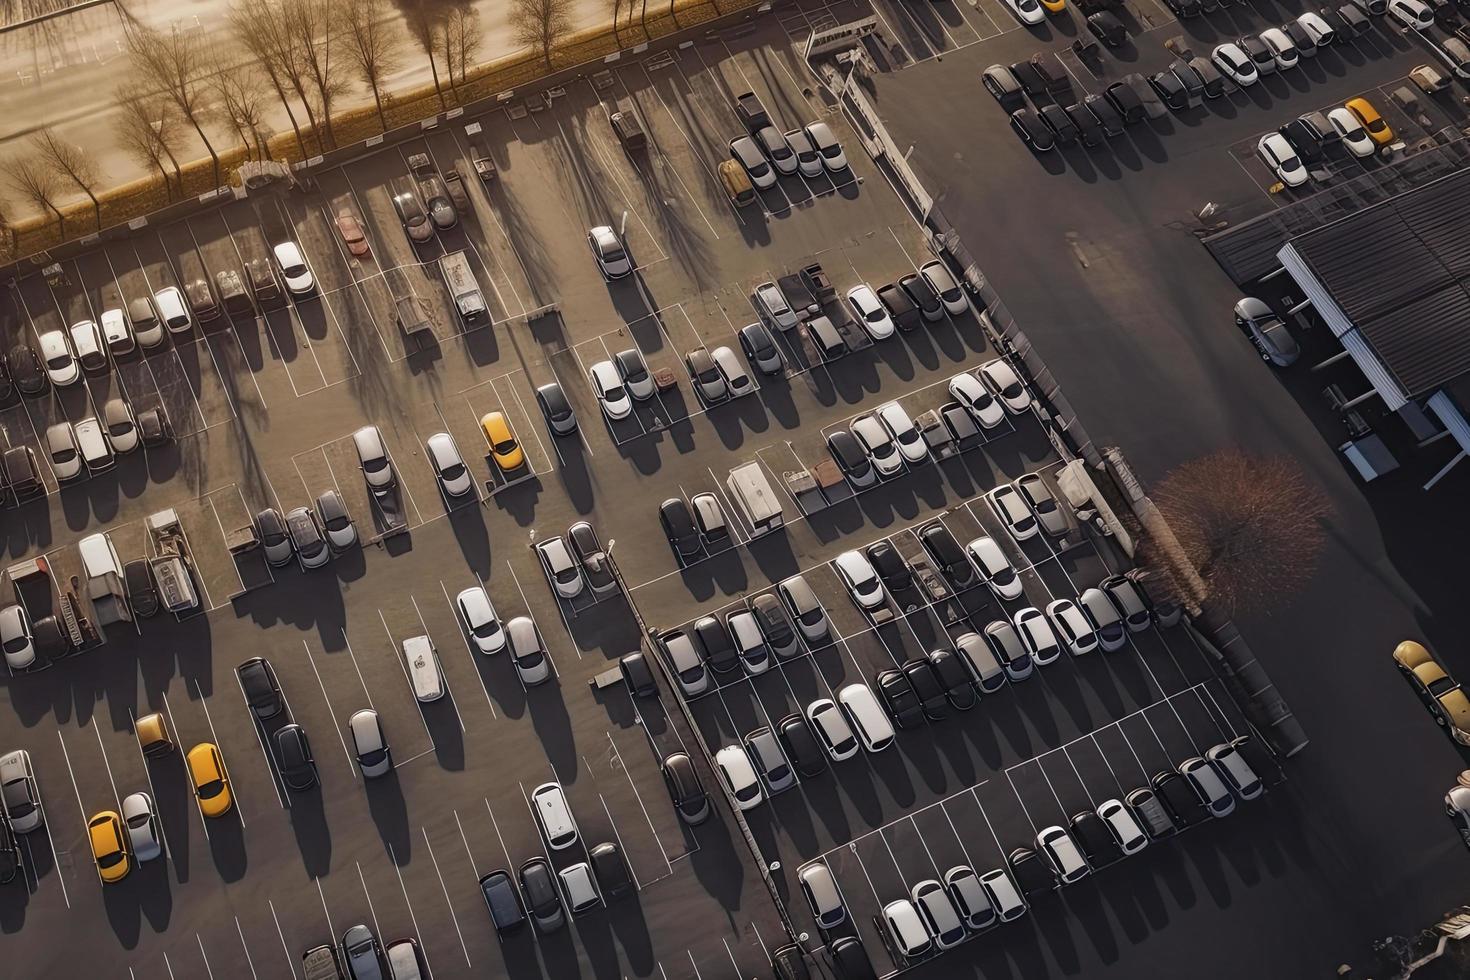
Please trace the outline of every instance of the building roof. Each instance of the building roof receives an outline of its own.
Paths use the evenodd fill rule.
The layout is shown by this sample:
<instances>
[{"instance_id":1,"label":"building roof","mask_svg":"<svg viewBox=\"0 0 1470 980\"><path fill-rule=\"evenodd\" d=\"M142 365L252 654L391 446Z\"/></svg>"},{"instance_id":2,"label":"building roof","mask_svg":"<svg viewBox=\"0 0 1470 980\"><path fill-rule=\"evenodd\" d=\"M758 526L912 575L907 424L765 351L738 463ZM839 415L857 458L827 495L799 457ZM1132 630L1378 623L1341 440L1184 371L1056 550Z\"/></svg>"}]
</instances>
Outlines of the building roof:
<instances>
[{"instance_id":1,"label":"building roof","mask_svg":"<svg viewBox=\"0 0 1470 980\"><path fill-rule=\"evenodd\" d=\"M1470 169L1465 169L1293 238L1290 245L1409 397L1420 396L1470 372L1470 234Z\"/></svg>"}]
</instances>

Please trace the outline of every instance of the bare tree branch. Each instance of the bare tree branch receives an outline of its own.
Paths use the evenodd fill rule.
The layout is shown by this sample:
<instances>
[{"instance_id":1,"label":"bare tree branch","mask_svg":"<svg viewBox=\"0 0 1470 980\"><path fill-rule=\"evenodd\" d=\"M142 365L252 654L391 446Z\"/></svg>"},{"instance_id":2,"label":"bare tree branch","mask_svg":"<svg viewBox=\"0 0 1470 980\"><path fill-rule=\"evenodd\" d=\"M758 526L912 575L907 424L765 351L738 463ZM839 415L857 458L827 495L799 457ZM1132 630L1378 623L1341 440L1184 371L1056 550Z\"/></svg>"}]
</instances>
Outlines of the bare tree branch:
<instances>
[{"instance_id":1,"label":"bare tree branch","mask_svg":"<svg viewBox=\"0 0 1470 980\"><path fill-rule=\"evenodd\" d=\"M332 58L340 47L340 35L344 27L340 17L333 17L334 0L283 0L282 8L288 28L298 47L305 76L311 84L320 112L327 139L335 148L336 142L332 124L332 105L345 88L342 76L342 59Z\"/></svg>"},{"instance_id":2,"label":"bare tree branch","mask_svg":"<svg viewBox=\"0 0 1470 980\"><path fill-rule=\"evenodd\" d=\"M208 114L203 79L208 66L198 34L172 30L165 33L138 26L126 31L125 37L133 65L138 77L171 101L183 117L195 130L211 157L216 185L221 182L219 157L203 128Z\"/></svg>"},{"instance_id":3,"label":"bare tree branch","mask_svg":"<svg viewBox=\"0 0 1470 980\"><path fill-rule=\"evenodd\" d=\"M605 0L612 13L612 28L617 46L621 48L622 44L619 32L619 27L618 20L623 7L623 0Z\"/></svg>"},{"instance_id":4,"label":"bare tree branch","mask_svg":"<svg viewBox=\"0 0 1470 980\"><path fill-rule=\"evenodd\" d=\"M322 149L322 135L317 126L313 106L308 94L303 59L295 33L289 29L280 4L269 0L245 0L230 9L229 17L236 37L260 62L285 109L302 153L310 152L291 105L290 93L295 95L302 105L317 141L318 149Z\"/></svg>"},{"instance_id":5,"label":"bare tree branch","mask_svg":"<svg viewBox=\"0 0 1470 980\"><path fill-rule=\"evenodd\" d=\"M475 60L484 39L479 20L479 13L475 8L466 6L455 6L448 13L445 27L446 51L452 53L451 80L456 66L459 74L459 84L465 84L468 65Z\"/></svg>"},{"instance_id":6,"label":"bare tree branch","mask_svg":"<svg viewBox=\"0 0 1470 980\"><path fill-rule=\"evenodd\" d=\"M1313 574L1326 537L1325 522L1333 510L1324 492L1287 456L1253 456L1227 449L1187 462L1169 473L1150 494L1205 584L1208 598L1230 614L1240 610L1263 611L1279 604L1303 587ZM1171 581L1173 577L1163 556L1156 554L1145 539L1144 566Z\"/></svg>"},{"instance_id":7,"label":"bare tree branch","mask_svg":"<svg viewBox=\"0 0 1470 980\"><path fill-rule=\"evenodd\" d=\"M370 87L382 128L386 131L388 127L381 88L385 78L401 68L403 36L389 25L390 12L387 0L343 0L347 54L360 79Z\"/></svg>"},{"instance_id":8,"label":"bare tree branch","mask_svg":"<svg viewBox=\"0 0 1470 980\"><path fill-rule=\"evenodd\" d=\"M65 217L56 204L60 191L60 181L53 169L33 152L11 161L8 177L11 184L23 199L43 212L48 210L56 215L58 222L58 233L64 235Z\"/></svg>"},{"instance_id":9,"label":"bare tree branch","mask_svg":"<svg viewBox=\"0 0 1470 980\"><path fill-rule=\"evenodd\" d=\"M95 159L79 146L62 139L49 125L32 134L30 141L41 164L50 168L58 181L68 181L86 194L93 206L97 230L101 230L100 203L96 195L96 186L100 181Z\"/></svg>"},{"instance_id":10,"label":"bare tree branch","mask_svg":"<svg viewBox=\"0 0 1470 980\"><path fill-rule=\"evenodd\" d=\"M517 42L538 50L548 71L553 69L553 55L571 32L571 14L572 0L512 0L510 21Z\"/></svg>"},{"instance_id":11,"label":"bare tree branch","mask_svg":"<svg viewBox=\"0 0 1470 980\"><path fill-rule=\"evenodd\" d=\"M227 59L219 58L220 63L210 79L210 85L219 103L222 114L228 120L248 154L266 160L269 156L268 141L262 132L265 110L264 103L267 96L267 80L257 64L226 64Z\"/></svg>"},{"instance_id":12,"label":"bare tree branch","mask_svg":"<svg viewBox=\"0 0 1470 980\"><path fill-rule=\"evenodd\" d=\"M114 134L120 148L136 162L146 167L156 168L163 179L168 199L173 200L174 188L165 162L166 150L162 133L164 126L158 122L168 110L162 99L145 95L135 86L129 85L118 92L118 115L115 122Z\"/></svg>"},{"instance_id":13,"label":"bare tree branch","mask_svg":"<svg viewBox=\"0 0 1470 980\"><path fill-rule=\"evenodd\" d=\"M442 19L442 14L437 10L431 9L425 0L413 0L412 5L405 10L405 18L411 34L428 56L433 81L441 110L448 109L439 76L436 55L438 44L437 37Z\"/></svg>"}]
</instances>

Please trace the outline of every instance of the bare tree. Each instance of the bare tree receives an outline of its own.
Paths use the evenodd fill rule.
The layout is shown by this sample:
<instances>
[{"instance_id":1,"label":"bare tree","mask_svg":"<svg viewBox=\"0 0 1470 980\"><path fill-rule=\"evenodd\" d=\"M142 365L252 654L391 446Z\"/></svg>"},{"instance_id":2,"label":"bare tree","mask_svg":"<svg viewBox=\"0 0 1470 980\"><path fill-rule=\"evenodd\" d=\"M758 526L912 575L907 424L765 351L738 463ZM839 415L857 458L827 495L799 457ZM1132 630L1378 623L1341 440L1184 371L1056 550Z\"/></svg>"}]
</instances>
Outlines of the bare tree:
<instances>
[{"instance_id":1,"label":"bare tree","mask_svg":"<svg viewBox=\"0 0 1470 980\"><path fill-rule=\"evenodd\" d=\"M571 14L572 0L513 0L510 15L510 20L517 42L534 48L539 51L548 70L553 70L553 55L571 31Z\"/></svg>"},{"instance_id":2,"label":"bare tree","mask_svg":"<svg viewBox=\"0 0 1470 980\"><path fill-rule=\"evenodd\" d=\"M320 149L322 145L311 101L308 96L303 58L295 33L289 29L280 4L266 0L248 0L230 8L229 17L234 33L243 46L259 61L287 114L301 152L306 153L310 151L290 102L293 93L303 107Z\"/></svg>"},{"instance_id":3,"label":"bare tree","mask_svg":"<svg viewBox=\"0 0 1470 980\"><path fill-rule=\"evenodd\" d=\"M343 0L345 27L344 31L349 61L356 70L360 79L370 87L382 128L386 131L388 127L381 88L384 78L398 70L401 65L402 36L388 24L390 13L387 0Z\"/></svg>"},{"instance_id":4,"label":"bare tree","mask_svg":"<svg viewBox=\"0 0 1470 980\"><path fill-rule=\"evenodd\" d=\"M92 202L97 229L101 231L101 218L100 203L96 195L96 188L100 180L95 159L82 148L61 138L52 127L46 126L31 135L30 142L41 164L51 169L58 182L68 181L84 193Z\"/></svg>"},{"instance_id":5,"label":"bare tree","mask_svg":"<svg viewBox=\"0 0 1470 980\"><path fill-rule=\"evenodd\" d=\"M651 40L651 35L646 25L647 7L648 0L635 0L639 2L639 23L646 40ZM631 19L631 6L634 0L629 0L630 8L630 21Z\"/></svg>"},{"instance_id":6,"label":"bare tree","mask_svg":"<svg viewBox=\"0 0 1470 980\"><path fill-rule=\"evenodd\" d=\"M58 234L65 235L65 217L56 202L60 192L60 180L53 169L33 152L11 161L8 177L12 185L28 203L32 204L44 213L48 210L56 215L58 222Z\"/></svg>"},{"instance_id":7,"label":"bare tree","mask_svg":"<svg viewBox=\"0 0 1470 980\"><path fill-rule=\"evenodd\" d=\"M204 130L208 107L205 99L204 76L208 66L204 51L199 42L199 35L172 30L166 33L135 25L125 32L126 43L138 78L170 100L181 115L194 129L211 157L216 186L221 182L219 156Z\"/></svg>"},{"instance_id":8,"label":"bare tree","mask_svg":"<svg viewBox=\"0 0 1470 980\"><path fill-rule=\"evenodd\" d=\"M270 155L267 140L262 131L267 93L267 80L257 64L230 64L221 62L209 80L222 112L236 133L242 145L258 159L268 159Z\"/></svg>"},{"instance_id":9,"label":"bare tree","mask_svg":"<svg viewBox=\"0 0 1470 980\"><path fill-rule=\"evenodd\" d=\"M1325 521L1333 511L1326 495L1291 458L1280 456L1253 456L1234 450L1224 450L1185 463L1169 473L1149 494L1175 534L1184 556L1198 572L1206 594L1199 597L1230 613L1244 609L1264 611L1299 590L1312 575L1326 538ZM1168 559L1150 539L1145 539L1143 565L1171 583L1180 581Z\"/></svg>"},{"instance_id":10,"label":"bare tree","mask_svg":"<svg viewBox=\"0 0 1470 980\"><path fill-rule=\"evenodd\" d=\"M619 26L618 21L622 8L623 0L606 0L612 12L612 28L617 46L621 48L622 44L619 32Z\"/></svg>"},{"instance_id":11,"label":"bare tree","mask_svg":"<svg viewBox=\"0 0 1470 980\"><path fill-rule=\"evenodd\" d=\"M165 163L165 149L155 122L159 117L159 109L164 105L161 101L145 95L131 85L118 92L118 114L115 120L114 133L119 146L128 156L141 165L157 169L163 180L167 195L171 201L174 195L174 187Z\"/></svg>"},{"instance_id":12,"label":"bare tree","mask_svg":"<svg viewBox=\"0 0 1470 980\"><path fill-rule=\"evenodd\" d=\"M345 88L342 76L342 58L333 59L334 53L340 53L340 36L344 26L339 15L334 18L334 0L284 0L282 7L289 30L294 36L306 77L312 87L328 141L335 147L336 141L332 123L332 105Z\"/></svg>"},{"instance_id":13,"label":"bare tree","mask_svg":"<svg viewBox=\"0 0 1470 980\"><path fill-rule=\"evenodd\" d=\"M438 26L435 41L445 64L450 85L455 92L457 101L463 101L459 96L457 86L466 82L468 65L476 56L483 39L477 11L473 8L457 4L447 10Z\"/></svg>"},{"instance_id":14,"label":"bare tree","mask_svg":"<svg viewBox=\"0 0 1470 980\"><path fill-rule=\"evenodd\" d=\"M430 8L425 0L416 0L405 12L406 21L411 34L428 56L433 82L441 110L448 109L439 76L436 55L438 44L437 38L443 14Z\"/></svg>"}]
</instances>

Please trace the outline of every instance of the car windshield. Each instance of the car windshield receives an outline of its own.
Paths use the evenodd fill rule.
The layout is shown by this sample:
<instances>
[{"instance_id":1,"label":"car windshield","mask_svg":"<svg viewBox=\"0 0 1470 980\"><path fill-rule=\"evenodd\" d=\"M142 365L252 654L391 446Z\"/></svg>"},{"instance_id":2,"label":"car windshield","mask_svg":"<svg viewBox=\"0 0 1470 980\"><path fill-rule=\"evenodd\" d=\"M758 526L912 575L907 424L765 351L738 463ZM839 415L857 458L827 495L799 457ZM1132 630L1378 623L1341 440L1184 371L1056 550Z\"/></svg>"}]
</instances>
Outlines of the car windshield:
<instances>
[{"instance_id":1,"label":"car windshield","mask_svg":"<svg viewBox=\"0 0 1470 980\"><path fill-rule=\"evenodd\" d=\"M604 239L599 242L599 246L604 262L613 263L623 260L625 256L623 249L616 241L608 239Z\"/></svg>"},{"instance_id":2,"label":"car windshield","mask_svg":"<svg viewBox=\"0 0 1470 980\"><path fill-rule=\"evenodd\" d=\"M466 466L461 462L456 462L447 467L442 470L442 477L447 481L456 481L466 473Z\"/></svg>"},{"instance_id":3,"label":"car windshield","mask_svg":"<svg viewBox=\"0 0 1470 980\"><path fill-rule=\"evenodd\" d=\"M149 815L145 812L140 812L128 819L127 824L130 829L141 829L148 826L150 821Z\"/></svg>"},{"instance_id":4,"label":"car windshield","mask_svg":"<svg viewBox=\"0 0 1470 980\"><path fill-rule=\"evenodd\" d=\"M64 368L70 364L71 358L69 354L64 351L46 361L48 368L59 370Z\"/></svg>"},{"instance_id":5,"label":"car windshield","mask_svg":"<svg viewBox=\"0 0 1470 980\"><path fill-rule=\"evenodd\" d=\"M702 666L697 664L689 668L680 672L679 676L681 680L687 683L692 683L702 677L704 672Z\"/></svg>"},{"instance_id":6,"label":"car windshield","mask_svg":"<svg viewBox=\"0 0 1470 980\"><path fill-rule=\"evenodd\" d=\"M1441 697L1453 691L1457 688L1457 684L1450 678L1446 676L1442 676L1426 685L1426 689L1436 697Z\"/></svg>"},{"instance_id":7,"label":"car windshield","mask_svg":"<svg viewBox=\"0 0 1470 980\"><path fill-rule=\"evenodd\" d=\"M543 657L539 650L533 650L526 653L517 655L517 662L518 666L525 670L531 670L541 665Z\"/></svg>"},{"instance_id":8,"label":"car windshield","mask_svg":"<svg viewBox=\"0 0 1470 980\"><path fill-rule=\"evenodd\" d=\"M284 266L284 271L287 276L293 278L297 277L306 272L306 266L302 263L299 262Z\"/></svg>"},{"instance_id":9,"label":"car windshield","mask_svg":"<svg viewBox=\"0 0 1470 980\"><path fill-rule=\"evenodd\" d=\"M1281 158L1279 165L1284 172L1293 172L1301 168L1301 161L1295 156L1289 155Z\"/></svg>"},{"instance_id":10,"label":"car windshield","mask_svg":"<svg viewBox=\"0 0 1470 980\"><path fill-rule=\"evenodd\" d=\"M108 431L110 435L116 437L125 435L131 431L133 427L132 422L125 420L115 421L108 426Z\"/></svg>"},{"instance_id":11,"label":"car windshield","mask_svg":"<svg viewBox=\"0 0 1470 980\"><path fill-rule=\"evenodd\" d=\"M496 454L504 455L509 453L516 449L516 441L512 438L507 438L493 444L492 449Z\"/></svg>"},{"instance_id":12,"label":"car windshield","mask_svg":"<svg viewBox=\"0 0 1470 980\"><path fill-rule=\"evenodd\" d=\"M219 779L214 779L202 784L198 788L198 794L201 799L209 799L219 795L223 791L224 785L223 781Z\"/></svg>"},{"instance_id":13,"label":"car windshield","mask_svg":"<svg viewBox=\"0 0 1470 980\"><path fill-rule=\"evenodd\" d=\"M485 639L494 636L500 632L500 625L493 619L488 619L473 628L472 633L476 638Z\"/></svg>"},{"instance_id":14,"label":"car windshield","mask_svg":"<svg viewBox=\"0 0 1470 980\"><path fill-rule=\"evenodd\" d=\"M4 785L3 792L4 805L12 821L23 818L35 811L36 807L30 797L24 777L12 780Z\"/></svg>"},{"instance_id":15,"label":"car windshield","mask_svg":"<svg viewBox=\"0 0 1470 980\"><path fill-rule=\"evenodd\" d=\"M371 767L382 761L387 755L387 749L380 748L361 754L359 758L360 764Z\"/></svg>"},{"instance_id":16,"label":"car windshield","mask_svg":"<svg viewBox=\"0 0 1470 980\"><path fill-rule=\"evenodd\" d=\"M29 639L23 634L21 634L6 640L3 647L5 653L16 653L26 650L30 644Z\"/></svg>"}]
</instances>

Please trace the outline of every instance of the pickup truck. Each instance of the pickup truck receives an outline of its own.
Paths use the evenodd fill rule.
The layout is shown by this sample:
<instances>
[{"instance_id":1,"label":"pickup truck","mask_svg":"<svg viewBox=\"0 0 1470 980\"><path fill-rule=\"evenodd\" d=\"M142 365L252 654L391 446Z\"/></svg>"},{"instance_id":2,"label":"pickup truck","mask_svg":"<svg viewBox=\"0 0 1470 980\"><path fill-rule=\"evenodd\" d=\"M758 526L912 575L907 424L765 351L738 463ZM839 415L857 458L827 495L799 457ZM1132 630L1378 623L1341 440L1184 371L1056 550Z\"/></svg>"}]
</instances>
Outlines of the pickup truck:
<instances>
[{"instance_id":1,"label":"pickup truck","mask_svg":"<svg viewBox=\"0 0 1470 980\"><path fill-rule=\"evenodd\" d=\"M192 576L192 558L183 526L175 510L170 508L149 515L145 522L155 556L149 561L163 608L177 614L198 608L199 600Z\"/></svg>"},{"instance_id":2,"label":"pickup truck","mask_svg":"<svg viewBox=\"0 0 1470 980\"><path fill-rule=\"evenodd\" d=\"M737 114L746 127L748 132L752 135L763 129L772 125L771 117L761 102L758 96L753 92L747 92L738 96L736 100L736 110Z\"/></svg>"}]
</instances>

